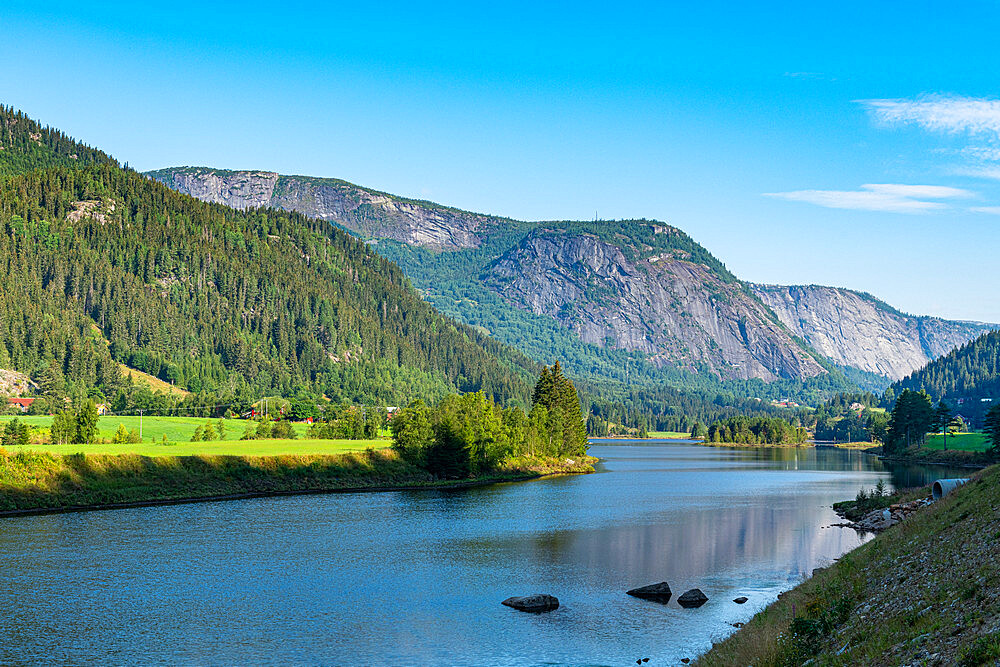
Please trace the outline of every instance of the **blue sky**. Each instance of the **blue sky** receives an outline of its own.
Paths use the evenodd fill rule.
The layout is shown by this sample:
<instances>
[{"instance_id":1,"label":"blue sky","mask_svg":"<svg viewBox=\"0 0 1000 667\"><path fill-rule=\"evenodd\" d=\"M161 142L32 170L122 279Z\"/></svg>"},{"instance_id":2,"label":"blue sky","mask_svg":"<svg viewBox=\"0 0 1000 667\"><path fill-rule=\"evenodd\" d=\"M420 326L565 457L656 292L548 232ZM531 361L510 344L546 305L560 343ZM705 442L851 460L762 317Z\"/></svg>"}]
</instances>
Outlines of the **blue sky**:
<instances>
[{"instance_id":1,"label":"blue sky","mask_svg":"<svg viewBox=\"0 0 1000 667\"><path fill-rule=\"evenodd\" d=\"M472 3L193 3L182 0L142 9L127 3L6 1L0 13L0 99L143 170L168 166L203 165L336 177L394 193L524 219L656 218L677 225L702 243L742 278L760 282L829 284L866 290L907 312L1000 322L997 260L1000 237L1000 59L996 45L1000 3L710 3L496 3L484 8Z\"/></svg>"}]
</instances>

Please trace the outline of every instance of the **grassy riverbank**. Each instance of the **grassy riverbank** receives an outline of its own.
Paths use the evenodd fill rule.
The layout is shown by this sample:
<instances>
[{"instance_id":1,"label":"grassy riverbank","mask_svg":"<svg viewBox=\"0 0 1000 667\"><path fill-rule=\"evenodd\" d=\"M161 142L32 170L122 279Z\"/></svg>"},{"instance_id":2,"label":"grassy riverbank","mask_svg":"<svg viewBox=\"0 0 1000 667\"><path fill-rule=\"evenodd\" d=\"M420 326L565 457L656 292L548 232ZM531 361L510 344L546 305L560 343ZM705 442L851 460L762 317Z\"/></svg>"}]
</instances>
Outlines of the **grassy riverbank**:
<instances>
[{"instance_id":1,"label":"grassy riverbank","mask_svg":"<svg viewBox=\"0 0 1000 667\"><path fill-rule=\"evenodd\" d=\"M1000 658L1000 567L995 558L1000 549L1000 465L976 474L973 481L848 554L788 593L756 616L745 627L700 658L698 665L752 665L759 667L809 664L832 665L898 664L965 665L995 664Z\"/></svg>"},{"instance_id":2,"label":"grassy riverbank","mask_svg":"<svg viewBox=\"0 0 1000 667\"><path fill-rule=\"evenodd\" d=\"M405 461L391 450L371 450L333 455L237 456L144 456L137 454L74 454L62 455L33 450L15 452L0 450L0 513L27 511L54 511L226 497L397 488L448 487L532 478L551 474L592 472L595 459L586 457L569 460L522 458L507 464L487 476L466 480L435 481L428 472Z\"/></svg>"}]
</instances>

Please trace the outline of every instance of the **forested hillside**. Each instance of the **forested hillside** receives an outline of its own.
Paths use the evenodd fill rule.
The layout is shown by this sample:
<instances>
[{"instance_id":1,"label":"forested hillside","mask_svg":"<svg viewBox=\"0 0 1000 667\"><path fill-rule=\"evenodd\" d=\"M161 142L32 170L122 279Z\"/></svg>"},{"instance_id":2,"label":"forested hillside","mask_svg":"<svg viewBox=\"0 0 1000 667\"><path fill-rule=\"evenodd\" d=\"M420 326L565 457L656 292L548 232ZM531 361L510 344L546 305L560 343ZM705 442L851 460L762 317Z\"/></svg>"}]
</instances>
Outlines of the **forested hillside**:
<instances>
[{"instance_id":1,"label":"forested hillside","mask_svg":"<svg viewBox=\"0 0 1000 667\"><path fill-rule=\"evenodd\" d=\"M891 401L905 389L926 391L934 401L945 400L964 417L972 420L974 426L980 426L982 416L991 406L1000 404L1000 330L985 334L938 359L891 386L886 393L887 400Z\"/></svg>"},{"instance_id":2,"label":"forested hillside","mask_svg":"<svg viewBox=\"0 0 1000 667\"><path fill-rule=\"evenodd\" d=\"M240 211L195 200L117 164L114 160L6 108L0 111L0 258L7 281L0 295L0 367L23 371L48 383L113 390L122 382L117 361L194 391L295 393L304 389L347 401L400 405L413 398L438 399L451 391L481 391L501 402L527 403L535 364L480 332L445 318L419 297L400 270L358 240L324 222L295 213L271 210Z\"/></svg>"}]
</instances>

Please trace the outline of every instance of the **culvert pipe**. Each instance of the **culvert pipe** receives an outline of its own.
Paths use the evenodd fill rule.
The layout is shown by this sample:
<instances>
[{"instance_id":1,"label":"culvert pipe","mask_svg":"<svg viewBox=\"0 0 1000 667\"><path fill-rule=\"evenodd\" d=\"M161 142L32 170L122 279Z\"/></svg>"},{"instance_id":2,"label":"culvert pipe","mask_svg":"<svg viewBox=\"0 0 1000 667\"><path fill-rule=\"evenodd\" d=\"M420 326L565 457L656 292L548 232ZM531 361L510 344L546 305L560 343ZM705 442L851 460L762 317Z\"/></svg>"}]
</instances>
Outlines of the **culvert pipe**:
<instances>
[{"instance_id":1,"label":"culvert pipe","mask_svg":"<svg viewBox=\"0 0 1000 667\"><path fill-rule=\"evenodd\" d=\"M969 481L969 478L953 478L949 479L941 479L934 482L932 488L932 496L935 501L939 500L955 489Z\"/></svg>"}]
</instances>

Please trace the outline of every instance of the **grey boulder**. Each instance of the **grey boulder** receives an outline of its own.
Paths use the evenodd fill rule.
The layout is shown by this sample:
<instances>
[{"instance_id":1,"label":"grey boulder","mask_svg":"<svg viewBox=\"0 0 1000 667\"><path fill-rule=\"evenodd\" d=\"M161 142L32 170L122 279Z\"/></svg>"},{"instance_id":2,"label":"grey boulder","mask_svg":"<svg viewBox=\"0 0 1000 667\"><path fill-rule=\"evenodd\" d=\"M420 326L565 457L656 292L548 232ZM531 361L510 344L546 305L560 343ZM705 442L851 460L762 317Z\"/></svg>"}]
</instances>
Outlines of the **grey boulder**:
<instances>
[{"instance_id":1,"label":"grey boulder","mask_svg":"<svg viewBox=\"0 0 1000 667\"><path fill-rule=\"evenodd\" d=\"M672 592L667 582L661 582L626 591L627 595L662 603L668 603L672 596Z\"/></svg>"},{"instance_id":2,"label":"grey boulder","mask_svg":"<svg viewBox=\"0 0 1000 667\"><path fill-rule=\"evenodd\" d=\"M559 602L557 598L553 596L545 594L535 594L527 596L513 597L503 600L502 604L520 611L535 613L547 612L559 608Z\"/></svg>"},{"instance_id":3,"label":"grey boulder","mask_svg":"<svg viewBox=\"0 0 1000 667\"><path fill-rule=\"evenodd\" d=\"M708 600L707 596L699 589L695 588L685 592L676 600L682 607L689 608L696 608L701 606L707 602Z\"/></svg>"}]
</instances>

